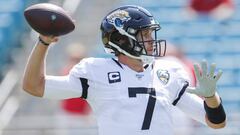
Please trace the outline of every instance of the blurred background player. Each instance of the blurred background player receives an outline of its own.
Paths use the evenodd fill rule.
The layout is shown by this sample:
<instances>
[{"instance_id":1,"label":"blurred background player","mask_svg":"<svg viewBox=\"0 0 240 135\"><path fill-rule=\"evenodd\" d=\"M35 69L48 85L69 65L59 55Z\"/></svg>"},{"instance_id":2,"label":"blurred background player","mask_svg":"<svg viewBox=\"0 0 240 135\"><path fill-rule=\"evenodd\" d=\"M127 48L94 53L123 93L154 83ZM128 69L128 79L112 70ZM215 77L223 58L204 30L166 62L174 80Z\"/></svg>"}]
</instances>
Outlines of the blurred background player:
<instances>
[{"instance_id":1,"label":"blurred background player","mask_svg":"<svg viewBox=\"0 0 240 135\"><path fill-rule=\"evenodd\" d=\"M209 16L217 20L225 20L229 18L233 15L234 11L234 5L232 0L190 0L189 7L187 8L190 14L190 15L195 16Z\"/></svg>"},{"instance_id":2,"label":"blurred background player","mask_svg":"<svg viewBox=\"0 0 240 135\"><path fill-rule=\"evenodd\" d=\"M86 123L84 123L85 126L93 124L94 120L93 122L91 111L92 112L91 108L87 101L85 99L78 97L80 98L74 98L62 100L60 102L59 114L58 112L57 117L58 120L56 125L58 125L60 129L61 128L66 128L66 127L70 128L75 126L76 125L84 125L82 124L83 122L81 121L86 121ZM88 56L88 51L86 47L80 43L72 43L66 46L66 55L68 58L66 62L66 66L60 71L60 75L65 75L69 74L70 69L80 61L84 58ZM72 129L69 129L62 133L62 134L67 135L75 135L78 133Z\"/></svg>"},{"instance_id":3,"label":"blurred background player","mask_svg":"<svg viewBox=\"0 0 240 135\"><path fill-rule=\"evenodd\" d=\"M80 62L79 61L87 56L87 50L85 46L79 43L74 43L69 45L68 45L66 49L67 56L69 56L67 62L66 66L63 68L60 74L62 75L66 75L68 74L70 69L76 64ZM73 99L69 99L63 100L61 105L63 109L67 112L71 114L82 115L88 115L91 111L91 109L89 105L86 100L79 98L71 98Z\"/></svg>"}]
</instances>

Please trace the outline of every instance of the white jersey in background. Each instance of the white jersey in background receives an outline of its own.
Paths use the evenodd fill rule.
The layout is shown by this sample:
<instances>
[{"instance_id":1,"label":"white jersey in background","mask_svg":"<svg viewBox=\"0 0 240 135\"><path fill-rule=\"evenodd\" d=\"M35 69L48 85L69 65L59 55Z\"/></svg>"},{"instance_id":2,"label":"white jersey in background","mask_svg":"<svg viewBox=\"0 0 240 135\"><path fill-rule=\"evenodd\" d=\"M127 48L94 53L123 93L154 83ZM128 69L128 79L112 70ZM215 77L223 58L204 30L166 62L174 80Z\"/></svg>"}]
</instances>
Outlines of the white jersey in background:
<instances>
[{"instance_id":1,"label":"white jersey in background","mask_svg":"<svg viewBox=\"0 0 240 135\"><path fill-rule=\"evenodd\" d=\"M203 106L203 101L198 97L194 95L186 93L185 90L188 85L188 75L178 63L173 62L162 59L158 60L155 60L154 64L146 65L144 72L136 72L125 65L118 62L117 60L109 58L88 58L83 60L73 68L68 76L59 77L47 76L46 79L44 97L54 99L61 99L77 97L86 98L96 115L99 135L173 135L173 130L172 115L171 111L172 107L177 107L196 120L204 123L205 119L205 112Z\"/></svg>"}]
</instances>

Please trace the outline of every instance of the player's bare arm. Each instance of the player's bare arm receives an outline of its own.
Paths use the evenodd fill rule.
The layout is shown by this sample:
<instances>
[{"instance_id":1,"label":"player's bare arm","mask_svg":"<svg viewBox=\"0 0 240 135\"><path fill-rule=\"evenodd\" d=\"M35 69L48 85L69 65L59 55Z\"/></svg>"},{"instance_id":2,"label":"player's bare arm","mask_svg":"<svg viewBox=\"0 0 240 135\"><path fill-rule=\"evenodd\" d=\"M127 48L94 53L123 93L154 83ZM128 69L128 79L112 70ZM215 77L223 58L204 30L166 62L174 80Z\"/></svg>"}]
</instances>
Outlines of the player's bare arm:
<instances>
[{"instance_id":1,"label":"player's bare arm","mask_svg":"<svg viewBox=\"0 0 240 135\"><path fill-rule=\"evenodd\" d=\"M53 4L47 3L39 3L41 4L36 4L29 7L24 11L24 16L28 23L36 32L40 33L39 39L32 52L27 63L23 80L23 89L27 92L35 96L42 97L44 92L45 74L45 57L47 52L48 46L53 42L55 42L59 39L56 37L67 34L71 32L75 29L75 26L74 21L68 13L62 8ZM50 35L48 36L42 36L44 35Z\"/></svg>"},{"instance_id":2,"label":"player's bare arm","mask_svg":"<svg viewBox=\"0 0 240 135\"><path fill-rule=\"evenodd\" d=\"M196 88L188 88L188 92L193 93L204 98L204 106L206 113L206 122L208 125L209 126L213 128L221 128L225 127L226 123L226 116L224 110L222 106L220 97L217 93L216 88L216 84L217 82L220 78L222 74L222 71L220 70L217 72L215 72L216 68L216 64L212 64L211 63L209 72L208 74L207 63L206 61L202 61L200 66L197 64L194 65L194 69L197 80L198 83ZM200 68L201 70L203 72L200 72Z\"/></svg>"},{"instance_id":3,"label":"player's bare arm","mask_svg":"<svg viewBox=\"0 0 240 135\"><path fill-rule=\"evenodd\" d=\"M45 36L41 35L39 36L39 40L36 44L32 52L31 53L26 66L24 75L23 80L23 84L22 86L24 90L30 94L35 96L42 97L44 92L45 76L45 57L49 46L46 44L52 44L50 43L55 42L59 39L57 37L49 36Z\"/></svg>"}]
</instances>

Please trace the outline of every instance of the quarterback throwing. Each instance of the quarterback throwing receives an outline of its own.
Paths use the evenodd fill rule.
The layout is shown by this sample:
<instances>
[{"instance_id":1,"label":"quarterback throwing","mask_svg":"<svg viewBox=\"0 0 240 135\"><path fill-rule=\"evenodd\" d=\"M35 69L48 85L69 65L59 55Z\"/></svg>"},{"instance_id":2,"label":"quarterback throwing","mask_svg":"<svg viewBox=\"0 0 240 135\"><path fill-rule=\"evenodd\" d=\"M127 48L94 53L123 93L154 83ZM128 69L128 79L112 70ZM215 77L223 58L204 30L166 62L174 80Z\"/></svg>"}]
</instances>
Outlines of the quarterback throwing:
<instances>
[{"instance_id":1,"label":"quarterback throwing","mask_svg":"<svg viewBox=\"0 0 240 135\"><path fill-rule=\"evenodd\" d=\"M58 41L58 37L41 35L30 56L26 67L23 82L23 89L32 95L45 98L56 99L64 99L78 97L82 97L88 101L96 115L99 135L173 135L172 126L173 127L171 109L175 106L192 118L212 128L223 128L226 123L226 115L222 106L220 97L216 91L216 85L222 73L221 71L216 71L216 64L211 64L209 69L206 61L202 61L200 65L195 64L195 72L197 79L197 87L189 87L189 79L187 74L181 65L163 57L166 50L166 41L157 39L157 32L160 28L159 24L147 10L138 6L131 6L127 5L118 8L108 13L101 23L102 39L106 52L115 54L115 58L88 58L81 60L81 62L74 66L68 76L51 76L45 74L45 57L50 43Z\"/></svg>"}]
</instances>

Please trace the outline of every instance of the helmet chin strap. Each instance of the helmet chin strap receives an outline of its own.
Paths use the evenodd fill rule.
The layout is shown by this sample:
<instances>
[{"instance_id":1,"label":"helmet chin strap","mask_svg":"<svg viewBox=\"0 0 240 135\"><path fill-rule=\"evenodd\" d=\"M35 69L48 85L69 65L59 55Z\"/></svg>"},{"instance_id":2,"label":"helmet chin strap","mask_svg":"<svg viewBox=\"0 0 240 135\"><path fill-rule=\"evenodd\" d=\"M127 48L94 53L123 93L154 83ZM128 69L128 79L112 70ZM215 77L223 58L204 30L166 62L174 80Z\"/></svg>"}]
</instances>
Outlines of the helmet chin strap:
<instances>
[{"instance_id":1,"label":"helmet chin strap","mask_svg":"<svg viewBox=\"0 0 240 135\"><path fill-rule=\"evenodd\" d=\"M142 55L140 57L143 63L146 64L151 64L153 62L154 58L155 57L150 56Z\"/></svg>"},{"instance_id":2,"label":"helmet chin strap","mask_svg":"<svg viewBox=\"0 0 240 135\"><path fill-rule=\"evenodd\" d=\"M153 56L140 55L140 57L137 57L130 54L124 50L122 49L118 46L110 41L109 40L108 44L115 48L120 52L126 55L127 56L131 57L131 58L140 60L144 63L142 64L149 64L153 62L154 58Z\"/></svg>"}]
</instances>

